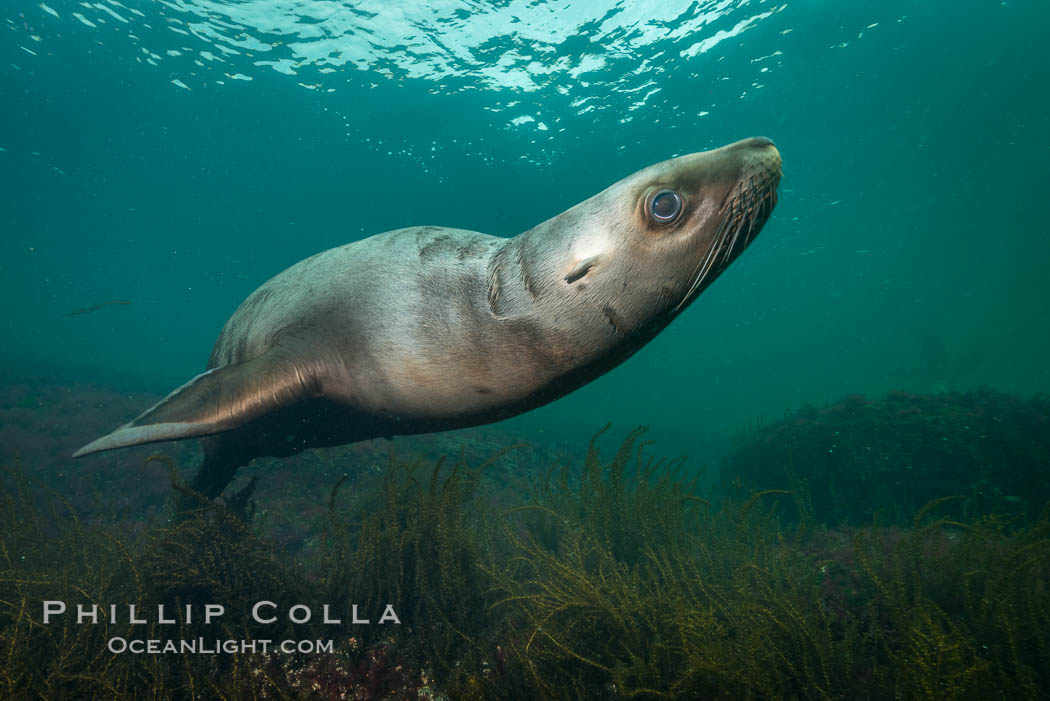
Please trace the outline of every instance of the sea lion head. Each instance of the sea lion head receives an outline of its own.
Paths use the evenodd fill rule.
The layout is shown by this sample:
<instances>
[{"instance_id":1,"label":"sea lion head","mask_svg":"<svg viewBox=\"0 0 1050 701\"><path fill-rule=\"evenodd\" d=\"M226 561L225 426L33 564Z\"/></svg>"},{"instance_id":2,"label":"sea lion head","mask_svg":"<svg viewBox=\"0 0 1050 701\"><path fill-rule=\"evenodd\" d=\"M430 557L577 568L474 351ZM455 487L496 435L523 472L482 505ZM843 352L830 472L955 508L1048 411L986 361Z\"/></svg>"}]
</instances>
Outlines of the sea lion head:
<instances>
[{"instance_id":1,"label":"sea lion head","mask_svg":"<svg viewBox=\"0 0 1050 701\"><path fill-rule=\"evenodd\" d=\"M650 166L628 177L552 220L570 241L555 265L562 291L601 310L614 331L621 335L663 326L710 284L755 238L775 206L781 170L781 156L772 141L763 137L746 139L711 151L689 154Z\"/></svg>"}]
</instances>

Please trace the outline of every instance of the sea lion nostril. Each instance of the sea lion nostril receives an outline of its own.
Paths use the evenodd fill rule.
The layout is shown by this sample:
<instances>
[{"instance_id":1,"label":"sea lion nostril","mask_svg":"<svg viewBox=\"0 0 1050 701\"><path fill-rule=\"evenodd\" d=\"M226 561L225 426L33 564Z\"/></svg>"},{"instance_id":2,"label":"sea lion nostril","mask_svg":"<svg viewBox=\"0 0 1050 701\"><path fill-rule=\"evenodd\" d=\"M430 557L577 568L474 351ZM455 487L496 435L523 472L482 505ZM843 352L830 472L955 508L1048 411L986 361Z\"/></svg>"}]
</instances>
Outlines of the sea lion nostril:
<instances>
[{"instance_id":1,"label":"sea lion nostril","mask_svg":"<svg viewBox=\"0 0 1050 701\"><path fill-rule=\"evenodd\" d=\"M754 137L747 139L744 143L751 147L758 148L762 147L775 146L775 143L767 137L761 136L759 137Z\"/></svg>"}]
</instances>

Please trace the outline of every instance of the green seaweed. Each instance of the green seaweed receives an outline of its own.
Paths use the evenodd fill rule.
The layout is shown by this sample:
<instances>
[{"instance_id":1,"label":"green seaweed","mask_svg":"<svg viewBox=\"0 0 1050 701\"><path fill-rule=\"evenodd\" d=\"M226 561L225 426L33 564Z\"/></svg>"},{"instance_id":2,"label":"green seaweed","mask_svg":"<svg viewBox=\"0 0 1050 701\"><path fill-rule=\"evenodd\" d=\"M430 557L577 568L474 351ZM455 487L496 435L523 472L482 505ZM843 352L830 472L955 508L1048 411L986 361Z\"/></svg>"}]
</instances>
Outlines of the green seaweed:
<instances>
[{"instance_id":1,"label":"green seaweed","mask_svg":"<svg viewBox=\"0 0 1050 701\"><path fill-rule=\"evenodd\" d=\"M816 588L816 577L799 575L786 539L776 528L760 497L716 512L693 491L694 483L677 481L678 464L664 465L644 455L644 446L633 449L640 431L632 432L611 462L603 466L592 444L577 481L564 469L556 482L537 491L532 505L522 510L526 532L507 531L517 550L516 568L489 570L503 596L495 605L518 623L507 647L522 669L525 682L544 698L577 698L599 689L612 696L666 698L744 698L807 689L817 692L829 686L826 636L829 626L800 608Z\"/></svg>"},{"instance_id":2,"label":"green seaweed","mask_svg":"<svg viewBox=\"0 0 1050 701\"><path fill-rule=\"evenodd\" d=\"M674 479L657 477L640 449L632 456L633 433L610 464L603 465L592 448L577 480L562 475L550 486L540 488L507 533L517 552L511 568L494 565L488 570L502 598L493 606L514 622L505 647L518 668L515 685L545 699L601 695L620 698L1030 698L1050 688L1044 671L1050 646L1046 641L1050 544L1046 519L1017 531L1008 519L988 517L965 523L946 518L927 521L927 515L951 502L935 500L915 514L909 530L872 525L856 531L830 531L805 522L805 503L787 520L777 516L795 496L782 490L765 491L711 510ZM610 527L613 518L645 535L637 540L630 529ZM492 695L511 699L516 695L496 687Z\"/></svg>"},{"instance_id":3,"label":"green seaweed","mask_svg":"<svg viewBox=\"0 0 1050 701\"><path fill-rule=\"evenodd\" d=\"M85 524L60 495L32 483L17 465L0 472L0 698L169 699L439 698L476 699L568 698L711 699L1005 699L1045 697L1050 691L1050 518L995 514L957 517L958 498L933 500L908 520L828 527L816 521L802 491L774 489L710 503L680 462L654 459L639 430L630 433L609 461L602 460L596 436L579 463L534 472L519 458L529 488L514 498L490 499L485 467L456 462L402 464L394 456L382 474L332 486L316 563L297 562L259 535L246 507L204 503L171 521L128 530L125 522ZM252 653L139 655L109 653L105 642L113 637L337 639L338 649L326 655ZM133 602L147 608L224 603L228 612L218 625L179 617L178 625L111 623L78 626L70 614L44 625L40 612L44 600L63 600L68 606ZM266 599L285 611L292 603L329 604L343 617L340 624L278 622L263 626L248 617L251 602ZM374 620L389 602L402 623L352 625L347 610L354 605ZM174 483L173 499L187 503L185 488Z\"/></svg>"},{"instance_id":4,"label":"green seaweed","mask_svg":"<svg viewBox=\"0 0 1050 701\"><path fill-rule=\"evenodd\" d=\"M440 672L448 672L451 664L469 653L485 622L482 574L477 564L482 558L483 537L488 531L484 510L472 508L483 468L469 469L461 460L446 471L444 459L431 466L399 464L392 456L390 467L376 489L358 497L350 509L338 509L337 500L342 481L332 491L321 568L321 585L326 600L344 603L344 609L357 603L363 611L381 612L387 604L395 606L403 628L402 643L411 643L415 652L433 661ZM375 642L386 632L380 627L365 628L358 636L364 645Z\"/></svg>"}]
</instances>

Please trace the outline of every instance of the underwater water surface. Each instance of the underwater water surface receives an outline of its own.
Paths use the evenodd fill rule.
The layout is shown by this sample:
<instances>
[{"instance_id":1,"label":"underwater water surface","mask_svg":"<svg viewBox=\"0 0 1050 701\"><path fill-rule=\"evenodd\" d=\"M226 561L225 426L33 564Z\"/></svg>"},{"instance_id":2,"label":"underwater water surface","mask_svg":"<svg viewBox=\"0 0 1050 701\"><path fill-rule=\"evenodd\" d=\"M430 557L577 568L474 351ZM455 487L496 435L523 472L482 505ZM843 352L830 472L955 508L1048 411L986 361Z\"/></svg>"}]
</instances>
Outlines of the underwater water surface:
<instances>
[{"instance_id":1,"label":"underwater water surface","mask_svg":"<svg viewBox=\"0 0 1050 701\"><path fill-rule=\"evenodd\" d=\"M457 627L471 618L466 608L548 594L541 609L510 612L514 632L501 639L494 625L426 639L422 659L467 659L482 648L487 670L472 677L433 671L454 697L514 696L488 682L506 664L507 687L547 696L614 698L619 692L849 698L848 688L918 699L923 683L886 672L946 629L939 646L961 652L940 698L1008 688L1033 699L1050 687L1034 662L1001 668L1008 656L988 626L1030 579L1045 574L1049 413L1041 396L1050 390L1050 227L1044 206L1050 146L1050 67L1044 43L1050 5L1039 1L768 2L755 0L354 2L349 0L50 0L0 5L0 457L65 495L74 511L137 521L166 518L167 474L149 450L72 462L69 453L130 419L204 369L218 332L242 299L273 275L322 250L402 227L433 224L513 237L651 164L757 135L773 138L784 160L777 207L758 238L678 319L623 365L554 403L485 429L393 440L394 449L420 461L459 451L474 466L520 440L532 445L528 465L498 460L500 486L584 452L587 440L611 422L600 443L607 458L633 427L646 425L660 455L689 455L688 470L653 492L614 480L599 504L577 491L606 459L529 498L595 541L559 539L548 522L493 526L483 542L464 536L466 489L453 478L436 507L434 491L406 496L402 473L322 535L299 521L332 517L336 482L386 474L385 441L253 467L266 531L305 562L327 561L323 587L364 586L332 559L342 542L360 557L425 536L390 504L417 498L456 535L429 560L481 563L461 580L435 572L404 610ZM607 628L585 640L574 623L547 624L565 634L531 657L526 645L565 599L611 603L597 589L554 592L557 568L588 570L587 548L633 567L652 554L646 582L673 581L681 591L640 597L649 613L727 606L726 622L679 630L686 647L668 651L637 630ZM834 579L826 627L793 631L787 643L806 670L748 689L736 684L763 664L721 678L653 677L644 665L695 667L710 631L736 625L742 641L766 641L759 609L816 621L800 602ZM852 574L811 583L769 552L783 534L744 507L752 490L802 491L804 463L825 486L816 500L763 511L771 518L830 530L792 551L808 568L819 551ZM927 621L908 646L842 651L838 643L875 622L829 615L868 595L888 612L877 621ZM904 528L927 500L960 494L942 512L967 528L878 532L853 540L828 519ZM930 563L952 572L1014 567L1013 590L977 581L965 600L915 594L949 588ZM730 512L672 512L681 492L716 503L715 494L687 486L695 470L721 468ZM142 549L145 567L193 552L229 513ZM762 568L778 595L756 604L734 588L739 569ZM14 496L2 517L14 543L63 534L65 526L22 532L11 524L32 522ZM720 557L698 566L685 543L698 527L722 535ZM1019 637L1046 640L1047 605L1037 585L1023 596L1033 615ZM602 648L573 672L556 658L559 646L579 652L618 635L629 653ZM181 594L147 582L130 594L123 574L94 584L157 602ZM652 551L611 527L620 517L645 521L653 508ZM258 569L275 556L240 540L220 553ZM724 595L694 590L683 563L702 568ZM161 445L184 471L199 459L194 445ZM866 654L886 662L881 673L853 672L848 659ZM882 587L889 571L907 572L914 596ZM382 542L354 541L369 514L395 514L369 531ZM1008 512L1030 529L1010 536L1012 526L980 519ZM728 642L712 654L723 664L743 653ZM507 507L521 498L480 490L490 502ZM374 698L404 681L383 677ZM986 546L1000 536L1017 557ZM532 579L501 561L528 562ZM311 678L338 678L332 670L310 667ZM383 581L376 598L407 587ZM965 532L966 553L946 545ZM300 577L274 574L273 588ZM177 698L186 684L163 680ZM749 524L734 541L731 523Z\"/></svg>"}]
</instances>

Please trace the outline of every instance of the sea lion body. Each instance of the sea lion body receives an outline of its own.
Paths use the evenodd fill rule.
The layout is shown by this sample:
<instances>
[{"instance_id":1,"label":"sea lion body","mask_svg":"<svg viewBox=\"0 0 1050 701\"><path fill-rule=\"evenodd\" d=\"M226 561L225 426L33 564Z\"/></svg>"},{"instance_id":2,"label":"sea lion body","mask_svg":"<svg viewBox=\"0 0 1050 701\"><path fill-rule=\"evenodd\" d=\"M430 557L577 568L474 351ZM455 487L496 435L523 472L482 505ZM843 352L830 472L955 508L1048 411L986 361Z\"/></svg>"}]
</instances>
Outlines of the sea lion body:
<instances>
[{"instance_id":1,"label":"sea lion body","mask_svg":"<svg viewBox=\"0 0 1050 701\"><path fill-rule=\"evenodd\" d=\"M280 273L247 297L222 329L205 372L127 425L77 451L77 455L153 441L204 436L205 462L194 485L210 496L219 494L237 467L258 455L287 455L312 446L341 444L374 437L442 430L504 419L561 397L619 364L656 335L716 277L756 235L775 205L780 156L770 140L758 138L652 165L517 237L503 238L457 229L418 227L387 232L317 254Z\"/></svg>"},{"instance_id":2,"label":"sea lion body","mask_svg":"<svg viewBox=\"0 0 1050 701\"><path fill-rule=\"evenodd\" d=\"M489 268L509 241L475 232L434 227L419 227L388 232L318 254L279 274L249 296L226 324L214 348L208 367L220 367L248 360L266 352L283 335L309 328L300 353L304 374L318 379L320 395L377 417L395 417L401 421L453 419L482 414L526 398L580 355L579 342L530 314L496 319L488 302Z\"/></svg>"}]
</instances>

